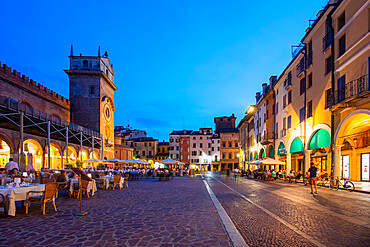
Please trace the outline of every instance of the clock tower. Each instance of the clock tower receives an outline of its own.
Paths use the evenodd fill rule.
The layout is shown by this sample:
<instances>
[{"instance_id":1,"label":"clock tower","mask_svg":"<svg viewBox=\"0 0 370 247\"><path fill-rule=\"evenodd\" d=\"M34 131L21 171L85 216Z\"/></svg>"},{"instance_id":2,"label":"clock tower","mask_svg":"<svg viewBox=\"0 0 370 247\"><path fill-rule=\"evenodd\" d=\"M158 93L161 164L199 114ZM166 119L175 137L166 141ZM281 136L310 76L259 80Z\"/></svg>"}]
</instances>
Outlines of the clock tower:
<instances>
[{"instance_id":1,"label":"clock tower","mask_svg":"<svg viewBox=\"0 0 370 247\"><path fill-rule=\"evenodd\" d=\"M73 54L73 46L71 46L71 53L69 57L70 61L70 68L65 71L69 77L70 118L71 122L99 132L100 132L104 140L104 153L101 159L105 158L109 159L114 157L114 92L117 88L114 84L114 76L112 64L111 64L106 51L102 57L100 53L100 45L98 51L98 56L83 56L81 53L78 57Z\"/></svg>"}]
</instances>

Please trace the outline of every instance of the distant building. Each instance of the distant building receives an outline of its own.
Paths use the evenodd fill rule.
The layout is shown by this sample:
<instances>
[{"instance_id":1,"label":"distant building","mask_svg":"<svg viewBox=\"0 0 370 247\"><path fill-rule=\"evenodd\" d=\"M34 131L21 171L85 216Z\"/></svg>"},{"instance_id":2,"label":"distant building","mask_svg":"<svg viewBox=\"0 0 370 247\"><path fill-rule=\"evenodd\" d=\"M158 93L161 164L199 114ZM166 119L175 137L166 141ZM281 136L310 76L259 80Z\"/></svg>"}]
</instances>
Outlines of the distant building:
<instances>
[{"instance_id":1,"label":"distant building","mask_svg":"<svg viewBox=\"0 0 370 247\"><path fill-rule=\"evenodd\" d=\"M116 136L117 135L118 135L125 138L126 140L130 139L147 137L147 135L146 131L142 130L132 129L128 126L128 127L119 126L115 126L114 132Z\"/></svg>"},{"instance_id":2,"label":"distant building","mask_svg":"<svg viewBox=\"0 0 370 247\"><path fill-rule=\"evenodd\" d=\"M119 136L115 136L114 138L115 144L114 143L115 154L115 158L122 160L127 160L133 158L134 149L125 145L124 142L124 138Z\"/></svg>"},{"instance_id":3,"label":"distant building","mask_svg":"<svg viewBox=\"0 0 370 247\"><path fill-rule=\"evenodd\" d=\"M158 142L157 152L154 157L154 162L158 162L165 159L169 158L169 142L164 142Z\"/></svg>"},{"instance_id":4,"label":"distant building","mask_svg":"<svg viewBox=\"0 0 370 247\"><path fill-rule=\"evenodd\" d=\"M158 140L151 137L145 137L141 138L136 138L128 140L124 140L125 145L134 149L134 156L137 158L146 160L153 163L154 156L156 155L157 151L158 144Z\"/></svg>"},{"instance_id":5,"label":"distant building","mask_svg":"<svg viewBox=\"0 0 370 247\"><path fill-rule=\"evenodd\" d=\"M187 130L175 131L175 130L171 132L170 137L169 135L170 141L169 145L170 147L170 158L176 160L180 160L181 156L180 155L180 137L184 138L186 136L190 136L190 135L192 132L192 130Z\"/></svg>"},{"instance_id":6,"label":"distant building","mask_svg":"<svg viewBox=\"0 0 370 247\"><path fill-rule=\"evenodd\" d=\"M212 147L211 138L213 134L212 128L200 128L199 131L193 131L190 135L190 157L191 165L195 165L201 170L205 169L206 170L211 170L212 158L212 153L211 151Z\"/></svg>"}]
</instances>

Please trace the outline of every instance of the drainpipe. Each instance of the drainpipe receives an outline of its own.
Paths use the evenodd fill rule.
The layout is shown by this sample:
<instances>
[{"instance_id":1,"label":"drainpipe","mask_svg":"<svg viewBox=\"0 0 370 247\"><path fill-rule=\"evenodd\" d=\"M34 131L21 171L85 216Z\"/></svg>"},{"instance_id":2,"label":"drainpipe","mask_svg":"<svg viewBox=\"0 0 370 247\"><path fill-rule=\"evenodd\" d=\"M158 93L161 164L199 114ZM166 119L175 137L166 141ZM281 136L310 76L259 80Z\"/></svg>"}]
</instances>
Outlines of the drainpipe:
<instances>
[{"instance_id":1,"label":"drainpipe","mask_svg":"<svg viewBox=\"0 0 370 247\"><path fill-rule=\"evenodd\" d=\"M335 10L335 6L328 15L327 18L327 24L331 33L330 40L331 38L331 70L332 68L331 75L331 98L332 104L330 108L331 114L331 143L330 147L331 153L331 176L335 175L334 174L334 145L335 147L334 141L334 137L335 133L334 128L334 122L335 118L334 109L333 110L335 103L335 75L334 71L335 71L334 65L335 57L335 45L334 34L334 30L332 22L332 18L331 16Z\"/></svg>"}]
</instances>

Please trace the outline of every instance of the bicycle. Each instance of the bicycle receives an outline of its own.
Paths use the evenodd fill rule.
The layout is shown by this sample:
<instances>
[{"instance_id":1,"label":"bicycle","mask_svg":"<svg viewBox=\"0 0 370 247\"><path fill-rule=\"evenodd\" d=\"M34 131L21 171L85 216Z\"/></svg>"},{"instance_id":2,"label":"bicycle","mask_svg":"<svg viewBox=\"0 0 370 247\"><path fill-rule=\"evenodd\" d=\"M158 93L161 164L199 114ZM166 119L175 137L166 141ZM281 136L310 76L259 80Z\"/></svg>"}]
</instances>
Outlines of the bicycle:
<instances>
[{"instance_id":1,"label":"bicycle","mask_svg":"<svg viewBox=\"0 0 370 247\"><path fill-rule=\"evenodd\" d=\"M341 180L336 177L335 180L330 179L330 188L336 189L337 190L341 187L346 190L351 192L355 190L355 184L354 186L353 182L346 178L343 178L343 182L342 184Z\"/></svg>"}]
</instances>

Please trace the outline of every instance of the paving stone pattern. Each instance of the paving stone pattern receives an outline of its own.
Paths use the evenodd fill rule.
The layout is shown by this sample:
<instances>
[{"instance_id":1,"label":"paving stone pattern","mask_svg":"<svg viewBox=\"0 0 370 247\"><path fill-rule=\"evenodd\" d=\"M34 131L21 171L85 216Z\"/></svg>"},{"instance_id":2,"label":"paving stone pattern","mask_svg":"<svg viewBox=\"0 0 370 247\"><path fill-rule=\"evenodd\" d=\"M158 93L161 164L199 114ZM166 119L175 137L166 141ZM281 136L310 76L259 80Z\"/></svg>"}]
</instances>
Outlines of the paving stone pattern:
<instances>
[{"instance_id":1,"label":"paving stone pattern","mask_svg":"<svg viewBox=\"0 0 370 247\"><path fill-rule=\"evenodd\" d=\"M301 184L292 184L241 178L238 182L228 180L226 184L255 203L271 212L306 234L311 238L327 246L368 246L370 239L370 219L369 215L370 209L370 195L343 191L334 191L324 188L319 188L319 195L311 195L309 187ZM314 244L244 199L220 183L214 180L220 178L207 176L207 181L227 212L238 227L247 244L254 246L314 246ZM361 220L369 224L365 226L341 219L338 215L344 215ZM289 194L290 199L278 194ZM325 210L317 210L318 207Z\"/></svg>"},{"instance_id":2,"label":"paving stone pattern","mask_svg":"<svg viewBox=\"0 0 370 247\"><path fill-rule=\"evenodd\" d=\"M51 205L47 206L46 215L42 216L39 205L33 203L29 215L25 215L23 208L17 208L17 217L8 217L0 216L0 246L7 246L180 246L230 246L230 242L206 190L203 181L199 178L176 178L170 182L159 182L155 180L145 180L129 182L129 189L115 190L99 190L92 198L84 199L83 208L89 215L77 217L72 214L79 211L79 200L62 196L57 199L58 212L54 212Z\"/></svg>"}]
</instances>

